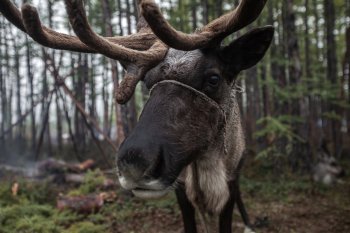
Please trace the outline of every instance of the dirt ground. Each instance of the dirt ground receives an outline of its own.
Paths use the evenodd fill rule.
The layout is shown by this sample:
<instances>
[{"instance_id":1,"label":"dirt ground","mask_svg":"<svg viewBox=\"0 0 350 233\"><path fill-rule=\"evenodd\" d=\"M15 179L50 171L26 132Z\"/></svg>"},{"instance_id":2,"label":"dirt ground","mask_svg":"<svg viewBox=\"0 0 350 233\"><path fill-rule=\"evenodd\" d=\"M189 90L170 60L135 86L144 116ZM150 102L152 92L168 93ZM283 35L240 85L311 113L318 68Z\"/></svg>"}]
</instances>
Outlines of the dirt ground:
<instances>
[{"instance_id":1,"label":"dirt ground","mask_svg":"<svg viewBox=\"0 0 350 233\"><path fill-rule=\"evenodd\" d=\"M279 184L268 183L272 190L258 187L255 192L253 187L249 187L244 184L252 181L244 181L242 186L245 200L250 217L257 233L279 232L284 233L294 232L301 233L350 233L350 184L349 178L331 187L308 184L309 180L305 179L300 183L297 182L292 185L283 182L294 182L288 179ZM113 232L123 233L127 232L154 233L162 232L166 233L178 233L182 232L182 227L181 216L175 204L167 207L152 208L150 211L142 212L136 207L133 213L120 224L116 224ZM243 232L245 228L236 209L233 220L233 232Z\"/></svg>"},{"instance_id":2,"label":"dirt ground","mask_svg":"<svg viewBox=\"0 0 350 233\"><path fill-rule=\"evenodd\" d=\"M317 190L312 190L308 193L298 190L290 190L291 192L280 200L277 198L259 196L259 192L253 195L245 193L246 200L251 219L255 226L256 233L291 233L295 232L300 233L350 233L350 185L348 181L347 183L339 184L331 190L324 190L320 192ZM180 233L182 226L181 217L177 210L173 211L162 208L158 208L148 212L142 213L137 210L121 224L116 225L115 232L125 232L156 233L161 232L176 233ZM235 211L233 228L233 232L244 232L244 226L236 209Z\"/></svg>"}]
</instances>

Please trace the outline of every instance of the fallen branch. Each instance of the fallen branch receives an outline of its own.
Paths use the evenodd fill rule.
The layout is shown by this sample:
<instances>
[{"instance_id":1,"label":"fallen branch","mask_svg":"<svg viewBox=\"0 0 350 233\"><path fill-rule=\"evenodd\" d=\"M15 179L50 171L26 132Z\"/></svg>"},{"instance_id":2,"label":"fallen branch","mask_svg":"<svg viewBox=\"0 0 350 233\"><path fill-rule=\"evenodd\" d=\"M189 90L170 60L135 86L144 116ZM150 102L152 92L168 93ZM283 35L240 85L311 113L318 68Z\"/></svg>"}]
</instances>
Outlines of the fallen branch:
<instances>
[{"instance_id":1,"label":"fallen branch","mask_svg":"<svg viewBox=\"0 0 350 233\"><path fill-rule=\"evenodd\" d=\"M62 211L63 210L71 210L78 213L83 214L89 214L98 212L104 204L104 200L102 195L98 194L99 195L78 196L62 196L58 197L57 204L57 208Z\"/></svg>"},{"instance_id":2,"label":"fallen branch","mask_svg":"<svg viewBox=\"0 0 350 233\"><path fill-rule=\"evenodd\" d=\"M69 210L82 214L89 214L98 212L106 202L113 202L116 200L117 196L115 192L102 192L104 193L86 195L86 196L82 195L78 196L59 196L57 200L57 204L56 207L60 210Z\"/></svg>"},{"instance_id":3,"label":"fallen branch","mask_svg":"<svg viewBox=\"0 0 350 233\"><path fill-rule=\"evenodd\" d=\"M52 159L48 159L39 163L38 167L39 173L43 175L61 173L81 173L86 172L86 171L95 167L95 163L94 161L90 159L85 161L81 163L76 163L72 164L64 162L64 161Z\"/></svg>"}]
</instances>

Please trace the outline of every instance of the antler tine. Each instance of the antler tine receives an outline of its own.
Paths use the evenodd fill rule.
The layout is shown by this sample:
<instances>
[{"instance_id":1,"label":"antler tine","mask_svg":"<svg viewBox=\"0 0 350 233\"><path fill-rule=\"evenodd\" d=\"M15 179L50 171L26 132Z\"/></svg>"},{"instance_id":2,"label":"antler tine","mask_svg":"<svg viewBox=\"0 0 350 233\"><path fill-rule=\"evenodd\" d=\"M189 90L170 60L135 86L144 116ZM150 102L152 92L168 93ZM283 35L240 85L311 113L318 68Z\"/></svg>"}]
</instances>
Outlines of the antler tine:
<instances>
[{"instance_id":1,"label":"antler tine","mask_svg":"<svg viewBox=\"0 0 350 233\"><path fill-rule=\"evenodd\" d=\"M81 0L65 0L67 10L71 24L78 37L72 36L55 31L42 25L36 8L28 4L24 4L21 8L22 12L9 0L0 0L0 11L11 23L30 36L41 45L55 49L66 50L90 53L100 53L113 59L119 60L127 66L127 73L116 92L116 98L117 102L122 104L127 102L133 94L137 84L144 76L147 71L163 59L168 49L168 47L160 41L148 26L146 21L141 16L138 26L140 26L139 33L127 36L102 37L93 32L87 20L83 5Z\"/></svg>"},{"instance_id":2,"label":"antler tine","mask_svg":"<svg viewBox=\"0 0 350 233\"><path fill-rule=\"evenodd\" d=\"M120 104L125 104L131 97L135 91L137 85L143 77L145 74L147 70L138 67L134 65L130 65L127 69L126 73L122 81L119 85L119 86L116 90L115 95L116 101Z\"/></svg>"},{"instance_id":3,"label":"antler tine","mask_svg":"<svg viewBox=\"0 0 350 233\"><path fill-rule=\"evenodd\" d=\"M188 34L178 31L171 26L164 17L156 3L152 0L140 0L141 4L142 14L145 18L155 34L157 35L159 39L169 46L176 49L188 51L212 46L221 42L224 38L251 23L259 16L267 0L241 0L237 8L229 13L218 18L193 34Z\"/></svg>"},{"instance_id":4,"label":"antler tine","mask_svg":"<svg viewBox=\"0 0 350 233\"><path fill-rule=\"evenodd\" d=\"M129 100L134 92L137 84L144 76L145 72L162 60L169 48L160 41L156 41L150 49L146 51L139 51L127 48L118 44L115 44L96 34L92 29L88 22L82 0L65 0L67 13L68 13L69 19L74 31L81 41L90 47L110 58L121 61L127 65L127 73L123 81L118 88L116 95L117 102L123 104Z\"/></svg>"},{"instance_id":5,"label":"antler tine","mask_svg":"<svg viewBox=\"0 0 350 233\"><path fill-rule=\"evenodd\" d=\"M151 51L139 51L127 48L118 44L112 43L103 37L95 33L92 29L87 19L82 0L65 0L67 13L68 13L69 19L74 31L80 40L87 45L108 57L116 60L120 60L124 62L135 63L141 62L143 66L146 61L151 61L155 60L158 56L158 54Z\"/></svg>"},{"instance_id":6,"label":"antler tine","mask_svg":"<svg viewBox=\"0 0 350 233\"><path fill-rule=\"evenodd\" d=\"M22 18L21 13L15 5L9 0L1 0L0 9L0 11L3 15L6 18L19 29L26 33L26 30L22 21Z\"/></svg>"},{"instance_id":7,"label":"antler tine","mask_svg":"<svg viewBox=\"0 0 350 233\"><path fill-rule=\"evenodd\" d=\"M80 41L77 37L57 32L42 25L37 11L35 7L31 6L27 3L22 6L22 12L9 0L0 0L0 11L3 15L7 19L18 28L32 37L35 41L44 46L56 49L90 53L97 53L97 52ZM106 39L113 43L117 43L129 48L140 50L147 50L152 46L157 39L153 33L149 31L144 31L140 33L127 36L106 37Z\"/></svg>"},{"instance_id":8,"label":"antler tine","mask_svg":"<svg viewBox=\"0 0 350 233\"><path fill-rule=\"evenodd\" d=\"M146 60L139 60L136 64L130 63L127 67L127 71L125 76L123 80L116 91L116 101L120 104L125 104L131 97L135 91L138 82L142 80L148 70L152 68L162 60L168 51L168 47L161 42L162 41L157 41L148 51L150 55L154 59Z\"/></svg>"},{"instance_id":9,"label":"antler tine","mask_svg":"<svg viewBox=\"0 0 350 233\"><path fill-rule=\"evenodd\" d=\"M73 51L80 52L93 53L97 52L83 43L76 37L68 35L62 33L58 33L48 28L42 26L38 13L36 8L26 3L21 7L22 13L22 17L24 25L26 31L35 41L44 46L57 49Z\"/></svg>"}]
</instances>

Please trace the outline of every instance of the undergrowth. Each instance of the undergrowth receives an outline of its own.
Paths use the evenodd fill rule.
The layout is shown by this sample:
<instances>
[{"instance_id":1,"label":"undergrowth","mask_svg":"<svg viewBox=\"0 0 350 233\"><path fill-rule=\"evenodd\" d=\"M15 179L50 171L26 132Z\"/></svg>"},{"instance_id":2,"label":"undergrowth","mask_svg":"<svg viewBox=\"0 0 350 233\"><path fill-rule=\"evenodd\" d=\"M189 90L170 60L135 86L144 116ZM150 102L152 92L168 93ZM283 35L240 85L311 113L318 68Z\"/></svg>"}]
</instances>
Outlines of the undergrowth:
<instances>
[{"instance_id":1,"label":"undergrowth","mask_svg":"<svg viewBox=\"0 0 350 233\"><path fill-rule=\"evenodd\" d=\"M100 192L103 182L103 173L99 170L88 172L84 183L79 187L73 189L65 187L58 188L49 183L30 182L23 180L16 180L19 187L17 195L13 195L11 189L14 181L0 181L0 233L76 233L129 232L122 229L135 229L133 224L141 224L145 233L153 223L145 218L150 215L152 220L157 221L152 216L164 215L173 218L181 219L180 213L176 203L176 199L174 193L160 200L145 201L134 198L120 190L117 191L117 200L112 203L106 203L99 212L88 215L83 215L67 211L59 211L56 207L56 197L62 192L66 195L82 195ZM274 202L285 204L292 203L298 198L309 198L316 194L327 198L341 208L350 205L350 200L344 200L342 185L336 185L330 189L324 186L313 184L308 176L297 176L290 174L285 174L280 176L262 171L249 172L241 177L241 188L249 210L254 209L254 203L261 202L265 203ZM127 224L131 226L122 228Z\"/></svg>"},{"instance_id":2,"label":"undergrowth","mask_svg":"<svg viewBox=\"0 0 350 233\"><path fill-rule=\"evenodd\" d=\"M73 196L85 195L96 192L101 191L101 188L105 179L101 170L97 169L92 171L90 170L85 174L84 181L77 189L74 189L69 192L68 195Z\"/></svg>"}]
</instances>

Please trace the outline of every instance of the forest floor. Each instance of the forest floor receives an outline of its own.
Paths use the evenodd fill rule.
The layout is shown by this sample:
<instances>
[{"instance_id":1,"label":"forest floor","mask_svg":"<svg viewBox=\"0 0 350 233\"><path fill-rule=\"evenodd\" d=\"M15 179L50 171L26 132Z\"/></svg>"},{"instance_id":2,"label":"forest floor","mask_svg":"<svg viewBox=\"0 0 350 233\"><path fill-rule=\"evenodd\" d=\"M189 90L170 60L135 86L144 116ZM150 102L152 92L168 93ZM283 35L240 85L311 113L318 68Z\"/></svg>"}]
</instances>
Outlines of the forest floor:
<instances>
[{"instance_id":1,"label":"forest floor","mask_svg":"<svg viewBox=\"0 0 350 233\"><path fill-rule=\"evenodd\" d=\"M97 171L89 174L90 178L80 187L60 186L54 185L50 182L32 182L13 176L0 175L0 233L11 233L15 232L32 233L97 233L104 232L127 233L180 233L182 228L181 215L177 206L174 194L170 194L161 200L145 201L135 198L121 190L116 190L116 198L113 202L105 204L98 212L91 214L78 214L68 211L59 211L56 207L58 193L74 195L98 190L95 180L101 172ZM252 222L256 225L256 233L278 232L285 233L350 233L350 178L349 174L340 182L330 187L311 183L309 176L285 174L281 176L263 171L257 172L253 169L248 169L241 180L243 197ZM236 209L234 215L234 232L243 232L244 227ZM18 194L13 196L13 182L18 182ZM345 170L350 171L349 161Z\"/></svg>"}]
</instances>

